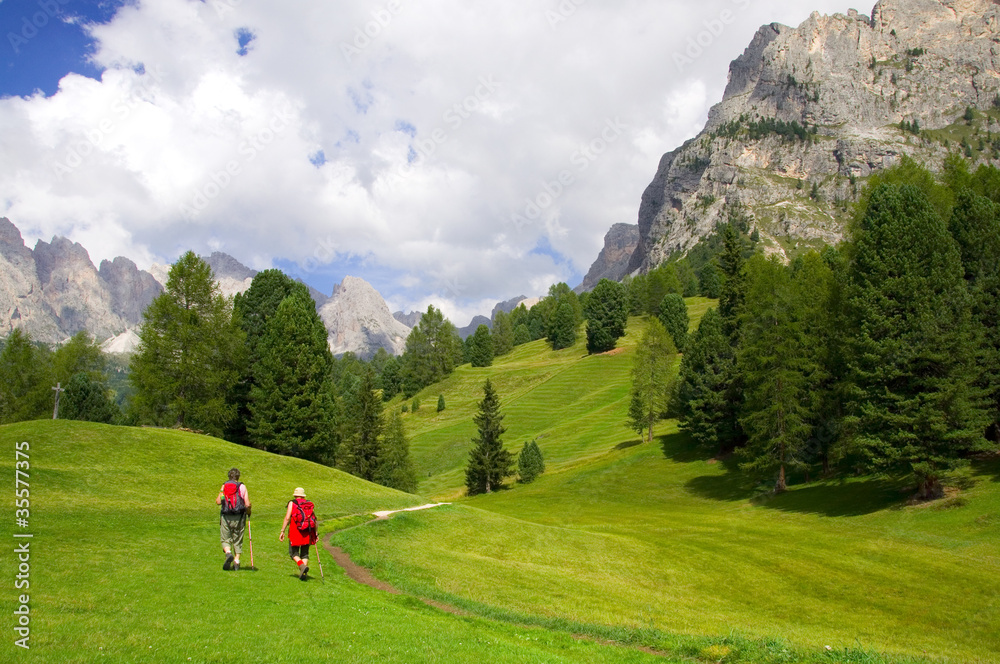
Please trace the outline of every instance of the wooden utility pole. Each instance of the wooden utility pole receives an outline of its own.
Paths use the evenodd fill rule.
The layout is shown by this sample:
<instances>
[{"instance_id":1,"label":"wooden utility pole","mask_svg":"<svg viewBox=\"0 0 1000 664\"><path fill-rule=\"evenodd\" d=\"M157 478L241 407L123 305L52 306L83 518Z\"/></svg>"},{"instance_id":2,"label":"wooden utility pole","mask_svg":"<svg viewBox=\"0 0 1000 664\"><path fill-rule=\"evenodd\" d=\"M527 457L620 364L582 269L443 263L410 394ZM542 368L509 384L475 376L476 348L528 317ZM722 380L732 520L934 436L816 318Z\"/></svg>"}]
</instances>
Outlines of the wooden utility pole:
<instances>
[{"instance_id":1,"label":"wooden utility pole","mask_svg":"<svg viewBox=\"0 0 1000 664\"><path fill-rule=\"evenodd\" d=\"M65 388L61 388L61 382L56 386L52 388L55 392L55 401L53 415L53 420L58 419L58 415L60 396L61 392L65 392Z\"/></svg>"}]
</instances>

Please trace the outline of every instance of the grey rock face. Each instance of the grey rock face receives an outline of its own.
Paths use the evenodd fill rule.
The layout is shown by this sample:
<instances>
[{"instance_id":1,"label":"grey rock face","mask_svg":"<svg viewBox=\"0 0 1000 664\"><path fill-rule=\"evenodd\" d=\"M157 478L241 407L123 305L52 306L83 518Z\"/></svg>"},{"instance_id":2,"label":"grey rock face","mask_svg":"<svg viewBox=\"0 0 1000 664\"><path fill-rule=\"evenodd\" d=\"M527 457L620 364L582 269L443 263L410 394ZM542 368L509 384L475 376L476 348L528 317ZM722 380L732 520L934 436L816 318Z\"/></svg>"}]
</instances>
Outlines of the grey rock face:
<instances>
[{"instance_id":1,"label":"grey rock face","mask_svg":"<svg viewBox=\"0 0 1000 664\"><path fill-rule=\"evenodd\" d=\"M842 239L849 206L872 173L896 163L905 154L936 170L950 150L945 141L968 107L989 111L1000 89L1000 7L991 0L885 0L874 7L871 18L854 12L825 16L815 13L796 29L772 23L760 29L744 53L732 63L724 99L712 109L701 135L662 157L656 176L643 194L638 220L641 240L626 269L651 268L671 256L688 250L737 208L746 213L775 253L794 243L834 243ZM810 127L810 137L789 140L773 131L749 132L752 124L768 119ZM919 136L903 130L899 125L916 121L923 132ZM980 121L983 137L999 127L990 120ZM974 159L987 160L988 152L974 154Z\"/></svg>"},{"instance_id":2,"label":"grey rock face","mask_svg":"<svg viewBox=\"0 0 1000 664\"><path fill-rule=\"evenodd\" d=\"M638 225L632 224L615 224L605 236L605 244L597 259L593 264L581 284L576 290L580 292L591 291L604 277L613 281L620 281L629 273L627 270L632 256L641 239Z\"/></svg>"},{"instance_id":3,"label":"grey rock face","mask_svg":"<svg viewBox=\"0 0 1000 664\"><path fill-rule=\"evenodd\" d=\"M397 321L410 328L415 328L422 318L422 312L412 312L405 314L401 311L393 313L393 316Z\"/></svg>"},{"instance_id":4,"label":"grey rock face","mask_svg":"<svg viewBox=\"0 0 1000 664\"><path fill-rule=\"evenodd\" d=\"M123 257L117 257L112 261L102 260L99 270L99 275L104 282L111 296L112 312L130 324L136 324L141 321L143 312L158 294L163 291L163 287L147 272L139 270L133 261Z\"/></svg>"},{"instance_id":5,"label":"grey rock face","mask_svg":"<svg viewBox=\"0 0 1000 664\"><path fill-rule=\"evenodd\" d=\"M393 355L400 355L405 349L406 338L411 330L393 317L381 295L366 281L353 277L345 277L344 281L335 287L333 294L319 310L319 314L330 334L329 341L331 351L338 356L350 351L363 358L370 358L380 346Z\"/></svg>"},{"instance_id":6,"label":"grey rock face","mask_svg":"<svg viewBox=\"0 0 1000 664\"><path fill-rule=\"evenodd\" d=\"M463 341L474 334L480 325L485 325L492 330L492 321L488 318L481 315L477 315L472 320L468 326L458 329L458 334Z\"/></svg>"},{"instance_id":7,"label":"grey rock face","mask_svg":"<svg viewBox=\"0 0 1000 664\"><path fill-rule=\"evenodd\" d=\"M523 302L528 299L526 296L522 295L506 301L498 303L491 312L491 321L496 319L496 315L501 311L509 314Z\"/></svg>"}]
</instances>

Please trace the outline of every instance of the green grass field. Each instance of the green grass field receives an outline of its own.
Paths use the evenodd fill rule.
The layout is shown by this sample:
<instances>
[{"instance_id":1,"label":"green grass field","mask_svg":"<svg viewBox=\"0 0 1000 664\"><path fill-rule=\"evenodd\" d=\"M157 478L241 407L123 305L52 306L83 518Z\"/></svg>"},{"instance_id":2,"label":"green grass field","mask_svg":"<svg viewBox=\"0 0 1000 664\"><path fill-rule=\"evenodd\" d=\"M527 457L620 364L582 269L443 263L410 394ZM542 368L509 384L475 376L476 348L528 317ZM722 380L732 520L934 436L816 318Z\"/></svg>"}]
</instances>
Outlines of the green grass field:
<instances>
[{"instance_id":1,"label":"green grass field","mask_svg":"<svg viewBox=\"0 0 1000 664\"><path fill-rule=\"evenodd\" d=\"M633 318L621 352L588 358L582 345L555 353L539 341L519 348L487 369L460 368L450 379L419 394L425 407L405 417L424 498L387 490L311 463L270 455L191 433L62 422L36 422L0 427L1 468L13 488L16 442L30 442L31 526L15 530L13 490L1 534L11 543L13 531L31 532L31 655L13 646L15 617L9 610L5 652L43 662L304 662L742 662L755 664L795 662L1000 662L1000 459L976 461L956 494L929 506L907 506L910 487L893 478L854 478L800 485L778 498L754 499L755 489L717 462L695 452L673 421L661 424L654 444L644 444L625 426L631 358L645 322ZM500 391L511 451L535 438L546 457L547 472L535 483L472 499L463 496L464 466L474 432L472 420L487 375ZM277 533L293 487L305 487L328 531L345 526L333 539L377 575L410 595L441 601L465 611L460 617L430 607L413 597L390 595L352 582L325 557L326 581L299 582ZM215 496L229 466L241 468L253 499L256 572L223 573ZM444 498L456 504L365 524L353 515L412 506ZM15 606L16 559L0 558L10 606ZM712 302L689 300L693 327ZM440 414L432 407L443 393L448 407Z\"/></svg>"}]
</instances>

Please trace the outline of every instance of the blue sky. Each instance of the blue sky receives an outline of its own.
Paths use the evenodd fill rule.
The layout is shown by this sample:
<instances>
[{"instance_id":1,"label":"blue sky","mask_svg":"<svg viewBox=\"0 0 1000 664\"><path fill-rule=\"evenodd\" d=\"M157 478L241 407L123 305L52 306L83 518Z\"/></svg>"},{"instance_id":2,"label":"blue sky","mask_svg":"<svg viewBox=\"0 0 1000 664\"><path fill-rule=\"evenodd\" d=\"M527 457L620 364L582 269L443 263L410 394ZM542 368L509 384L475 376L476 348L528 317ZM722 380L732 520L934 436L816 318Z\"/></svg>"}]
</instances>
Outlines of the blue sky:
<instances>
[{"instance_id":1,"label":"blue sky","mask_svg":"<svg viewBox=\"0 0 1000 664\"><path fill-rule=\"evenodd\" d=\"M82 0L3 0L0 4L0 23L3 39L0 49L0 67L3 73L0 77L0 96L28 96L39 90L47 96L56 93L60 79L71 72L98 79L101 71L89 61L95 43L83 27L90 23L103 23L111 19L122 2Z\"/></svg>"},{"instance_id":2,"label":"blue sky","mask_svg":"<svg viewBox=\"0 0 1000 664\"><path fill-rule=\"evenodd\" d=\"M378 0L297 3L294 12L281 0L0 0L0 214L16 224L29 245L59 234L84 245L95 263L123 254L142 267L172 262L188 248L204 255L223 250L254 269L281 267L327 294L346 275L367 279L396 309L424 311L432 303L460 326L510 297L542 295L557 281L577 285L602 248L604 234L616 223L635 223L641 198L662 155L698 133L725 89L729 62L741 53L761 25L775 21L798 26L814 9L827 13L850 8L843 0L706 0L632 0L626 3L549 0L428 0L394 3ZM673 65L691 40L709 36L699 55L682 68ZM609 144L600 142L608 126L620 127ZM584 160L579 156L597 143L602 148ZM572 184L553 188L564 174Z\"/></svg>"}]
</instances>

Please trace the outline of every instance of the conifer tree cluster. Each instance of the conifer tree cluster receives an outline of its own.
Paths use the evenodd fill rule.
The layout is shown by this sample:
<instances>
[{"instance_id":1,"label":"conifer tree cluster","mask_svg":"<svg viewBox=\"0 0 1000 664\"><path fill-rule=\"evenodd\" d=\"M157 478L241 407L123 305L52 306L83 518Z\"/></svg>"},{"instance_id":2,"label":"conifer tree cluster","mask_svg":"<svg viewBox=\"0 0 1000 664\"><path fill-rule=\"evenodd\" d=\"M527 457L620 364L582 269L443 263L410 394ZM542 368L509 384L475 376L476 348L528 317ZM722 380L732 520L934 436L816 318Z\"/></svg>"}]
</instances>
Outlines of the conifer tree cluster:
<instances>
[{"instance_id":1,"label":"conifer tree cluster","mask_svg":"<svg viewBox=\"0 0 1000 664\"><path fill-rule=\"evenodd\" d=\"M843 247L805 255L788 266L758 255L747 260L735 231L724 231L725 246L719 261L724 275L719 310L707 312L689 343L681 365L676 401L682 424L696 443L725 453L734 450L741 469L753 476L770 479L776 492L784 490L791 476L808 479L813 471L886 472L910 475L922 499L941 495L943 477L978 451L995 448L1000 432L1000 340L995 312L1000 292L1000 170L984 166L972 174L964 161L954 156L947 161L941 183L911 159L872 178L857 207L849 240Z\"/></svg>"},{"instance_id":2,"label":"conifer tree cluster","mask_svg":"<svg viewBox=\"0 0 1000 664\"><path fill-rule=\"evenodd\" d=\"M532 440L525 443L521 451L518 456L518 467L519 481L522 483L531 483L540 475L545 471L544 459L536 441Z\"/></svg>"}]
</instances>

